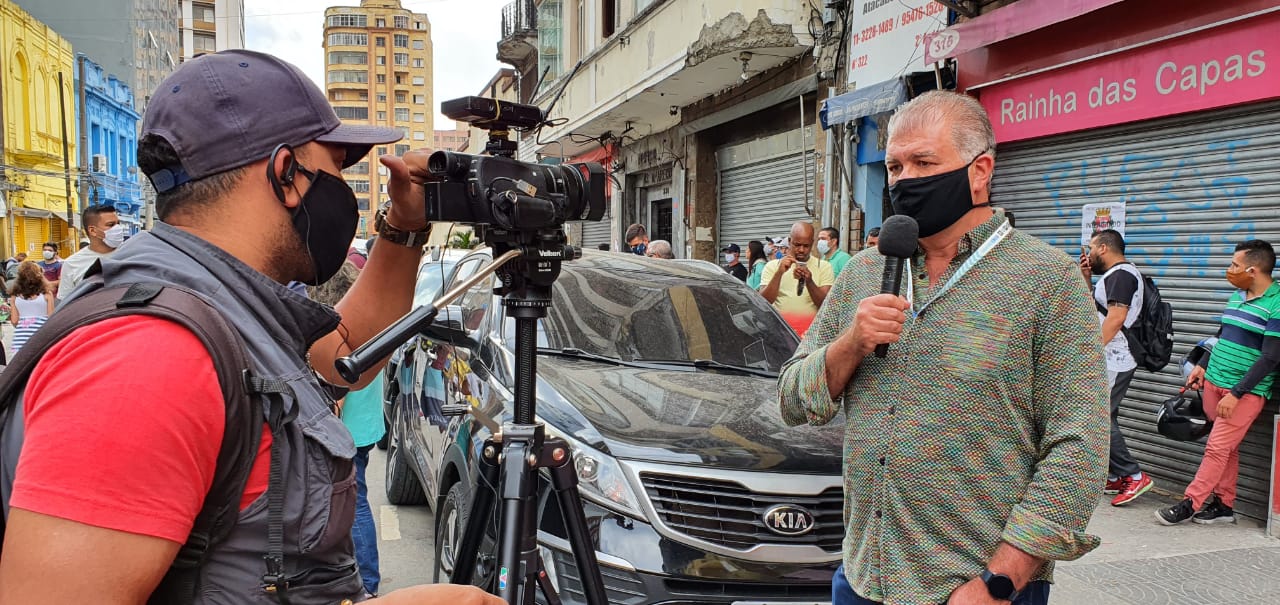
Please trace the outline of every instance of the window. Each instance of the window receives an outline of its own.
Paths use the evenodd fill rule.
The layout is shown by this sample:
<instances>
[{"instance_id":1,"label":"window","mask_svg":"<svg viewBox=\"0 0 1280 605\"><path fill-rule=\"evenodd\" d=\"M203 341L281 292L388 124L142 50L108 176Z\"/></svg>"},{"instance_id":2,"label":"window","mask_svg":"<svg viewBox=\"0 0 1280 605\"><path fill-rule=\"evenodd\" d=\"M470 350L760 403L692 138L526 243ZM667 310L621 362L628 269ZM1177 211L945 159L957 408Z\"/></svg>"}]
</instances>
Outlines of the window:
<instances>
[{"instance_id":1,"label":"window","mask_svg":"<svg viewBox=\"0 0 1280 605\"><path fill-rule=\"evenodd\" d=\"M377 74L376 77L376 82L379 84L385 84L386 82L386 75L384 74Z\"/></svg>"},{"instance_id":2,"label":"window","mask_svg":"<svg viewBox=\"0 0 1280 605\"><path fill-rule=\"evenodd\" d=\"M379 156L384 155L386 155L388 151L388 147L386 146L379 146L377 149L377 153Z\"/></svg>"},{"instance_id":3,"label":"window","mask_svg":"<svg viewBox=\"0 0 1280 605\"><path fill-rule=\"evenodd\" d=\"M361 212L367 212L369 209L369 199L367 198L357 197L358 207Z\"/></svg>"},{"instance_id":4,"label":"window","mask_svg":"<svg viewBox=\"0 0 1280 605\"><path fill-rule=\"evenodd\" d=\"M385 122L387 119L387 113L384 111L377 111L376 117L379 122Z\"/></svg>"},{"instance_id":5,"label":"window","mask_svg":"<svg viewBox=\"0 0 1280 605\"><path fill-rule=\"evenodd\" d=\"M328 82L333 83L368 83L368 71L331 71L328 75Z\"/></svg>"},{"instance_id":6,"label":"window","mask_svg":"<svg viewBox=\"0 0 1280 605\"><path fill-rule=\"evenodd\" d=\"M367 16L363 15L331 15L327 21L327 26L332 27L367 27Z\"/></svg>"},{"instance_id":7,"label":"window","mask_svg":"<svg viewBox=\"0 0 1280 605\"><path fill-rule=\"evenodd\" d=\"M408 108L395 108L394 111L395 120L407 122L410 118L410 113Z\"/></svg>"},{"instance_id":8,"label":"window","mask_svg":"<svg viewBox=\"0 0 1280 605\"><path fill-rule=\"evenodd\" d=\"M409 128L404 126L394 127L401 132L402 136L406 139L410 137L411 133Z\"/></svg>"},{"instance_id":9,"label":"window","mask_svg":"<svg viewBox=\"0 0 1280 605\"><path fill-rule=\"evenodd\" d=\"M216 52L216 41L215 36L201 33L195 33L193 36L193 50L198 53L201 52Z\"/></svg>"},{"instance_id":10,"label":"window","mask_svg":"<svg viewBox=\"0 0 1280 605\"><path fill-rule=\"evenodd\" d=\"M368 54L365 52L342 51L329 52L329 63L332 65L366 65L368 62Z\"/></svg>"},{"instance_id":11,"label":"window","mask_svg":"<svg viewBox=\"0 0 1280 605\"><path fill-rule=\"evenodd\" d=\"M425 113L413 113L413 121L416 123L425 123Z\"/></svg>"},{"instance_id":12,"label":"window","mask_svg":"<svg viewBox=\"0 0 1280 605\"><path fill-rule=\"evenodd\" d=\"M215 10L214 6L208 5L196 4L192 3L193 16L193 20L205 22L215 22Z\"/></svg>"},{"instance_id":13,"label":"window","mask_svg":"<svg viewBox=\"0 0 1280 605\"><path fill-rule=\"evenodd\" d=\"M538 73L546 73L545 77L548 82L557 79L561 72L561 57L563 49L562 30L562 5L561 0L545 0L537 7L538 21ZM545 90L545 86L540 87Z\"/></svg>"},{"instance_id":14,"label":"window","mask_svg":"<svg viewBox=\"0 0 1280 605\"><path fill-rule=\"evenodd\" d=\"M367 120L368 118L368 107L344 107L340 106L334 108L337 115L340 119Z\"/></svg>"},{"instance_id":15,"label":"window","mask_svg":"<svg viewBox=\"0 0 1280 605\"><path fill-rule=\"evenodd\" d=\"M375 60L376 65L382 66L386 65L386 57L384 56L377 56L376 55Z\"/></svg>"},{"instance_id":16,"label":"window","mask_svg":"<svg viewBox=\"0 0 1280 605\"><path fill-rule=\"evenodd\" d=\"M363 161L343 170L344 174L359 175L365 175L369 174L369 167L370 165L368 161Z\"/></svg>"},{"instance_id":17,"label":"window","mask_svg":"<svg viewBox=\"0 0 1280 605\"><path fill-rule=\"evenodd\" d=\"M618 0L602 0L602 8L601 12L602 18L601 29L602 37L607 39L614 34L617 26L617 22L620 12L618 5Z\"/></svg>"},{"instance_id":18,"label":"window","mask_svg":"<svg viewBox=\"0 0 1280 605\"><path fill-rule=\"evenodd\" d=\"M418 86L425 86L425 78L420 76L415 76L413 79L413 85Z\"/></svg>"},{"instance_id":19,"label":"window","mask_svg":"<svg viewBox=\"0 0 1280 605\"><path fill-rule=\"evenodd\" d=\"M396 74L395 77L395 82L398 86L399 85L404 83L402 74Z\"/></svg>"},{"instance_id":20,"label":"window","mask_svg":"<svg viewBox=\"0 0 1280 605\"><path fill-rule=\"evenodd\" d=\"M413 95L413 102L420 105L426 103L425 95Z\"/></svg>"},{"instance_id":21,"label":"window","mask_svg":"<svg viewBox=\"0 0 1280 605\"><path fill-rule=\"evenodd\" d=\"M413 49L418 50L426 50L426 40L413 40Z\"/></svg>"},{"instance_id":22,"label":"window","mask_svg":"<svg viewBox=\"0 0 1280 605\"><path fill-rule=\"evenodd\" d=\"M334 33L329 35L328 42L329 46L367 46L368 42L368 38L367 34L347 33Z\"/></svg>"},{"instance_id":23,"label":"window","mask_svg":"<svg viewBox=\"0 0 1280 605\"><path fill-rule=\"evenodd\" d=\"M403 92L395 92L396 103L403 103L407 102L407 94Z\"/></svg>"},{"instance_id":24,"label":"window","mask_svg":"<svg viewBox=\"0 0 1280 605\"><path fill-rule=\"evenodd\" d=\"M375 21L375 26L379 28L384 28L386 27L386 23L385 18L377 18Z\"/></svg>"},{"instance_id":25,"label":"window","mask_svg":"<svg viewBox=\"0 0 1280 605\"><path fill-rule=\"evenodd\" d=\"M394 64L401 66L409 66L409 55L405 53L394 53Z\"/></svg>"},{"instance_id":26,"label":"window","mask_svg":"<svg viewBox=\"0 0 1280 605\"><path fill-rule=\"evenodd\" d=\"M418 68L425 68L425 60L420 58L415 58L417 59L413 59L413 67Z\"/></svg>"},{"instance_id":27,"label":"window","mask_svg":"<svg viewBox=\"0 0 1280 605\"><path fill-rule=\"evenodd\" d=\"M413 140L420 141L425 141L426 137L425 132L419 131L415 131L413 134Z\"/></svg>"},{"instance_id":28,"label":"window","mask_svg":"<svg viewBox=\"0 0 1280 605\"><path fill-rule=\"evenodd\" d=\"M425 30L426 28L426 23L420 20L415 22L415 29L420 30Z\"/></svg>"},{"instance_id":29,"label":"window","mask_svg":"<svg viewBox=\"0 0 1280 605\"><path fill-rule=\"evenodd\" d=\"M395 28L407 29L409 25L409 18L406 16L393 16L393 24Z\"/></svg>"},{"instance_id":30,"label":"window","mask_svg":"<svg viewBox=\"0 0 1280 605\"><path fill-rule=\"evenodd\" d=\"M370 190L370 182L367 180L348 179L347 183L355 193L368 193Z\"/></svg>"},{"instance_id":31,"label":"window","mask_svg":"<svg viewBox=\"0 0 1280 605\"><path fill-rule=\"evenodd\" d=\"M409 36L404 34L395 34L393 43L395 47L400 48L409 48Z\"/></svg>"},{"instance_id":32,"label":"window","mask_svg":"<svg viewBox=\"0 0 1280 605\"><path fill-rule=\"evenodd\" d=\"M375 38L376 46L379 47L386 47L386 38L380 36Z\"/></svg>"},{"instance_id":33,"label":"window","mask_svg":"<svg viewBox=\"0 0 1280 605\"><path fill-rule=\"evenodd\" d=\"M406 144L396 144L395 147L395 155L402 156L410 150L410 145Z\"/></svg>"},{"instance_id":34,"label":"window","mask_svg":"<svg viewBox=\"0 0 1280 605\"><path fill-rule=\"evenodd\" d=\"M387 95L384 93L380 93L376 95L376 101L379 103L386 103L387 101Z\"/></svg>"}]
</instances>

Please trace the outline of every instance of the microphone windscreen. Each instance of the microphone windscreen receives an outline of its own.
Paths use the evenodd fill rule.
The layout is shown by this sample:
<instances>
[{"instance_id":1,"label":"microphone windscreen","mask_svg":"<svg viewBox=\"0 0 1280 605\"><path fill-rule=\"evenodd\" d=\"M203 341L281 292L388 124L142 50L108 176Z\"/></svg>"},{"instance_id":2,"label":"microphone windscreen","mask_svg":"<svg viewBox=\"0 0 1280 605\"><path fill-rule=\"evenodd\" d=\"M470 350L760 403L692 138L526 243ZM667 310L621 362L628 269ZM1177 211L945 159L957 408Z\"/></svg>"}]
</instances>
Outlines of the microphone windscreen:
<instances>
[{"instance_id":1,"label":"microphone windscreen","mask_svg":"<svg viewBox=\"0 0 1280 605\"><path fill-rule=\"evenodd\" d=\"M887 257L907 258L913 255L917 249L919 228L917 223L913 218L903 215L893 215L886 219L882 225L877 246L878 252Z\"/></svg>"}]
</instances>

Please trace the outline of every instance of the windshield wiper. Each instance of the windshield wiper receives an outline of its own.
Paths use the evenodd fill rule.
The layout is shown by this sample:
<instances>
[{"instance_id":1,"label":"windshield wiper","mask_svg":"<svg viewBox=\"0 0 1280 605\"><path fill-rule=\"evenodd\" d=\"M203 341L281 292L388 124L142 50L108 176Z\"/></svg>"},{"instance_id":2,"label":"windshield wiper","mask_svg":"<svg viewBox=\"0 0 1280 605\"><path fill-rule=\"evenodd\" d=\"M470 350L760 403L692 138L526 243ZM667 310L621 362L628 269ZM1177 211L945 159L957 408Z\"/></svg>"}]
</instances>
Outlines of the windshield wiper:
<instances>
[{"instance_id":1,"label":"windshield wiper","mask_svg":"<svg viewBox=\"0 0 1280 605\"><path fill-rule=\"evenodd\" d=\"M667 370L671 371L671 364L658 363L641 360L629 361L593 353L570 347L557 349L539 347L537 351L538 355L544 355L577 359L592 361L626 367Z\"/></svg>"},{"instance_id":2,"label":"windshield wiper","mask_svg":"<svg viewBox=\"0 0 1280 605\"><path fill-rule=\"evenodd\" d=\"M656 364L686 366L704 370L717 370L734 372L769 378L778 378L778 373L764 369L740 365L728 364L710 359L680 360L659 360L646 359L637 360Z\"/></svg>"}]
</instances>

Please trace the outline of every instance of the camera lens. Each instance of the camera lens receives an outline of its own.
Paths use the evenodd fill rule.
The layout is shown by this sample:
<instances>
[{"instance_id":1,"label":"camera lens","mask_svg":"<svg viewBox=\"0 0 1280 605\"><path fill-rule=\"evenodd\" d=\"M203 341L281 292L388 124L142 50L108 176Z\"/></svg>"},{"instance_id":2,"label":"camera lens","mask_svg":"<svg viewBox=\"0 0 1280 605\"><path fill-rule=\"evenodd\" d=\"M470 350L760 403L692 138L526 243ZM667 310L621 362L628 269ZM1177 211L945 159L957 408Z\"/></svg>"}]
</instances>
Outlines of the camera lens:
<instances>
[{"instance_id":1,"label":"camera lens","mask_svg":"<svg viewBox=\"0 0 1280 605\"><path fill-rule=\"evenodd\" d=\"M471 163L473 156L446 151L436 151L428 159L428 169L434 176L451 176L459 178L464 176Z\"/></svg>"}]
</instances>

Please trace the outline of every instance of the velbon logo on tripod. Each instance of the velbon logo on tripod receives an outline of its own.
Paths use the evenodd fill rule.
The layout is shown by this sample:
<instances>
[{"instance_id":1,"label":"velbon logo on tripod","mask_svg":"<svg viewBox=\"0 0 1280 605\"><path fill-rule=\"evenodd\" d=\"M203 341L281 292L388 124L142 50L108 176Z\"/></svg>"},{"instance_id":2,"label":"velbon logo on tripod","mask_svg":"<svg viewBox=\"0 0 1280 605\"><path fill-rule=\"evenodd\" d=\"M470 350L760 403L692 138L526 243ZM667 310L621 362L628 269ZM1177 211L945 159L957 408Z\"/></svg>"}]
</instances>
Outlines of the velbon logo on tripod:
<instances>
[{"instance_id":1,"label":"velbon logo on tripod","mask_svg":"<svg viewBox=\"0 0 1280 605\"><path fill-rule=\"evenodd\" d=\"M771 531L780 535L789 536L800 536L809 533L814 527L814 515L809 511L799 506L786 504L781 504L769 508L762 516L765 526Z\"/></svg>"}]
</instances>

